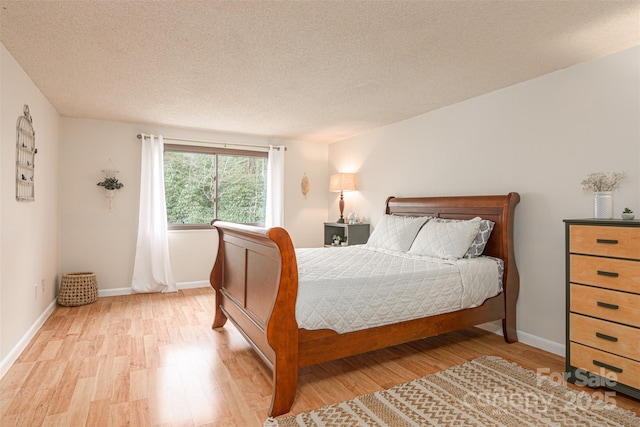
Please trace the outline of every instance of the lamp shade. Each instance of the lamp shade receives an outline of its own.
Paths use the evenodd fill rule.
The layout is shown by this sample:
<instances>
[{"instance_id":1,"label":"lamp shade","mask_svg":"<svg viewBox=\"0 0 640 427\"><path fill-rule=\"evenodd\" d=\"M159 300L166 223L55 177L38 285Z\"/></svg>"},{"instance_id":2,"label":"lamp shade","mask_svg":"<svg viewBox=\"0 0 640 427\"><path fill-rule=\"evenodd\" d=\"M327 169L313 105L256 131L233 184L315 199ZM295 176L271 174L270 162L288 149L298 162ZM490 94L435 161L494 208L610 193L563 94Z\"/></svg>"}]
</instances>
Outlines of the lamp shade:
<instances>
[{"instance_id":1,"label":"lamp shade","mask_svg":"<svg viewBox=\"0 0 640 427\"><path fill-rule=\"evenodd\" d=\"M340 173L338 174L331 175L330 180L329 191L333 192L350 191L356 190L356 175L352 173Z\"/></svg>"}]
</instances>

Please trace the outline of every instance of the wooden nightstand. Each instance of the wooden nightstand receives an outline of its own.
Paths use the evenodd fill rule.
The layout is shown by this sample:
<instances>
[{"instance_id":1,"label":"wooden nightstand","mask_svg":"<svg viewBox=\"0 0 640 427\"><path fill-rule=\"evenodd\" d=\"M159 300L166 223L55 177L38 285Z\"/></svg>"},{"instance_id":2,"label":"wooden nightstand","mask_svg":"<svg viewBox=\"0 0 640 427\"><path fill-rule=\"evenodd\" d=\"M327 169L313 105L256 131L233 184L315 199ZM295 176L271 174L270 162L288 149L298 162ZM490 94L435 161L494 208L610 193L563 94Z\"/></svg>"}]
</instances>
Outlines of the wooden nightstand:
<instances>
[{"instance_id":1,"label":"wooden nightstand","mask_svg":"<svg viewBox=\"0 0 640 427\"><path fill-rule=\"evenodd\" d=\"M347 245L365 244L370 236L370 224L355 224L333 223L324 223L324 246L332 246L333 238L334 235L340 235L344 240L345 236Z\"/></svg>"},{"instance_id":2,"label":"wooden nightstand","mask_svg":"<svg viewBox=\"0 0 640 427\"><path fill-rule=\"evenodd\" d=\"M593 386L603 386L640 399L640 221L618 220L565 220L566 236L566 266L567 318L566 367L569 382Z\"/></svg>"}]
</instances>

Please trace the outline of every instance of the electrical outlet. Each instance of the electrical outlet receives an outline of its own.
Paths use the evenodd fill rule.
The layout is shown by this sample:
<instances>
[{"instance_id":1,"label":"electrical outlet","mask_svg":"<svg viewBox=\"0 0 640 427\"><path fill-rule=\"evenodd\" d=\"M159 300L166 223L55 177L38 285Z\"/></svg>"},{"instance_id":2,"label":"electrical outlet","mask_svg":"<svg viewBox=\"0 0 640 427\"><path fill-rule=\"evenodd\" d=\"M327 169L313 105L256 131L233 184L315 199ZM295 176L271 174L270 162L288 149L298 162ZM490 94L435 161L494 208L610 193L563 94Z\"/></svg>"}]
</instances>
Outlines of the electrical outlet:
<instances>
[{"instance_id":1,"label":"electrical outlet","mask_svg":"<svg viewBox=\"0 0 640 427\"><path fill-rule=\"evenodd\" d=\"M46 281L45 279L41 279L41 290L43 294L45 291L46 285Z\"/></svg>"},{"instance_id":2,"label":"electrical outlet","mask_svg":"<svg viewBox=\"0 0 640 427\"><path fill-rule=\"evenodd\" d=\"M38 284L36 284L38 283L34 284L34 299L37 299L38 295Z\"/></svg>"}]
</instances>

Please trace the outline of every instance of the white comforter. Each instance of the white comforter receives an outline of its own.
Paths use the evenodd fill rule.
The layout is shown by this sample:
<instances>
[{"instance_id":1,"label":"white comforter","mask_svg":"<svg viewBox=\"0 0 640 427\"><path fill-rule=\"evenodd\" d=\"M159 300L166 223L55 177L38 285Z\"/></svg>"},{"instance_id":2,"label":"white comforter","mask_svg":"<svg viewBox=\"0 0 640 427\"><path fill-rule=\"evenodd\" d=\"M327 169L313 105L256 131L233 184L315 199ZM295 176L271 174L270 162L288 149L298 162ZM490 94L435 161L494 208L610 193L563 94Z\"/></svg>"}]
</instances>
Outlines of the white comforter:
<instances>
[{"instance_id":1,"label":"white comforter","mask_svg":"<svg viewBox=\"0 0 640 427\"><path fill-rule=\"evenodd\" d=\"M501 261L493 258L483 257L470 259L446 260L422 256L415 256L358 245L342 248L296 249L299 277L296 316L299 327L310 330L321 329L330 329L343 333L414 319L481 305L485 299L497 295L501 290Z\"/></svg>"}]
</instances>

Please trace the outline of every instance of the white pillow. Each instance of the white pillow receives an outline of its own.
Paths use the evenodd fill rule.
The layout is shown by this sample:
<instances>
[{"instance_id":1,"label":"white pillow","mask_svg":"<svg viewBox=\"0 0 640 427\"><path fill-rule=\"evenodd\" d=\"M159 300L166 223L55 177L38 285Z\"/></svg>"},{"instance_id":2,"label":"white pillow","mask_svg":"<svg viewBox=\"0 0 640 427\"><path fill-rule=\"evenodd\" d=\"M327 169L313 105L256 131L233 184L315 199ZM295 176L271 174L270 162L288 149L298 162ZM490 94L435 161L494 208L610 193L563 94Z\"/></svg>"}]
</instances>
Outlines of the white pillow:
<instances>
[{"instance_id":1,"label":"white pillow","mask_svg":"<svg viewBox=\"0 0 640 427\"><path fill-rule=\"evenodd\" d=\"M482 255L487 244L495 224L493 221L482 219L479 227L479 231L463 258L473 258L478 257ZM449 219L437 218L433 221L444 222L459 222L465 220Z\"/></svg>"},{"instance_id":2,"label":"white pillow","mask_svg":"<svg viewBox=\"0 0 640 427\"><path fill-rule=\"evenodd\" d=\"M454 222L446 222L430 221L425 224L416 237L408 253L418 255L423 255L446 259L458 259L464 256L478 233L481 220L480 216L469 220Z\"/></svg>"},{"instance_id":3,"label":"white pillow","mask_svg":"<svg viewBox=\"0 0 640 427\"><path fill-rule=\"evenodd\" d=\"M406 252L410 247L418 232L423 225L431 217L416 217L389 215L385 214L378 222L367 242L367 246L395 251Z\"/></svg>"}]
</instances>

